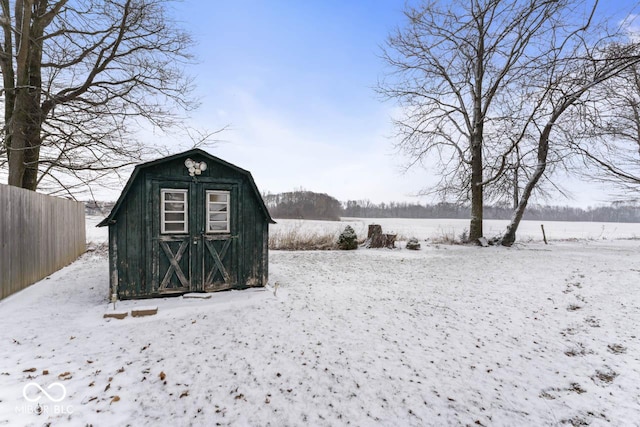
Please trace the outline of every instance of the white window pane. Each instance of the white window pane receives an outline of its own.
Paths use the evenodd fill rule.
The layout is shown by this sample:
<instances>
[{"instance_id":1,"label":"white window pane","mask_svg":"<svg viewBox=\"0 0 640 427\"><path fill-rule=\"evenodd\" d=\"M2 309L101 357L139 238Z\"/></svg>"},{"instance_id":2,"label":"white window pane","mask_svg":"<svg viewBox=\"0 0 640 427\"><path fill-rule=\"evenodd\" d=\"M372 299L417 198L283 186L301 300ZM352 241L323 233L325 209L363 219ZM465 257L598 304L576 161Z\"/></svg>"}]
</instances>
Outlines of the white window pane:
<instances>
[{"instance_id":1,"label":"white window pane","mask_svg":"<svg viewBox=\"0 0 640 427\"><path fill-rule=\"evenodd\" d=\"M184 232L185 230L185 225L182 221L178 223L165 223L165 231L170 232Z\"/></svg>"},{"instance_id":2,"label":"white window pane","mask_svg":"<svg viewBox=\"0 0 640 427\"><path fill-rule=\"evenodd\" d=\"M211 213L209 216L209 221L225 221L226 223L227 217L226 213Z\"/></svg>"},{"instance_id":3,"label":"white window pane","mask_svg":"<svg viewBox=\"0 0 640 427\"><path fill-rule=\"evenodd\" d=\"M165 200L170 201L184 201L186 193L182 192L165 192Z\"/></svg>"},{"instance_id":4,"label":"white window pane","mask_svg":"<svg viewBox=\"0 0 640 427\"><path fill-rule=\"evenodd\" d=\"M209 210L211 211L215 211L226 212L227 210L227 204L213 203L212 202L209 206Z\"/></svg>"},{"instance_id":5,"label":"white window pane","mask_svg":"<svg viewBox=\"0 0 640 427\"><path fill-rule=\"evenodd\" d=\"M166 202L165 205L165 211L182 212L186 211L185 210L185 204L182 202Z\"/></svg>"},{"instance_id":6,"label":"white window pane","mask_svg":"<svg viewBox=\"0 0 640 427\"><path fill-rule=\"evenodd\" d=\"M209 202L227 202L227 194L215 193L209 193Z\"/></svg>"},{"instance_id":7,"label":"white window pane","mask_svg":"<svg viewBox=\"0 0 640 427\"><path fill-rule=\"evenodd\" d=\"M209 231L226 231L227 229L227 223L225 222L212 222L210 223L209 224Z\"/></svg>"},{"instance_id":8,"label":"white window pane","mask_svg":"<svg viewBox=\"0 0 640 427\"><path fill-rule=\"evenodd\" d=\"M170 221L174 222L176 221L180 222L184 222L184 213L180 212L180 213L167 212L165 215L165 221Z\"/></svg>"}]
</instances>

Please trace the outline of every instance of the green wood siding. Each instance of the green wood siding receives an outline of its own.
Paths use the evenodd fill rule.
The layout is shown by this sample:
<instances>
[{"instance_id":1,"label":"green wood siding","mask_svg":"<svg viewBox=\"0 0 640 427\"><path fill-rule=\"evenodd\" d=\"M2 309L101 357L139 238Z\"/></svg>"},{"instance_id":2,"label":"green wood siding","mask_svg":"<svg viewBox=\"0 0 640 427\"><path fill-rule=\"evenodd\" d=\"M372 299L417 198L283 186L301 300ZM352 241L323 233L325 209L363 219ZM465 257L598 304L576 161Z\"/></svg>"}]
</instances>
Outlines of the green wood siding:
<instances>
[{"instance_id":1,"label":"green wood siding","mask_svg":"<svg viewBox=\"0 0 640 427\"><path fill-rule=\"evenodd\" d=\"M144 241L145 216L144 201L144 193L141 187L141 182L137 182L130 190L118 217L116 224L110 228L110 234L113 230L117 244L117 258L115 264L118 270L118 299L134 298L147 292L146 279L146 245Z\"/></svg>"},{"instance_id":2,"label":"green wood siding","mask_svg":"<svg viewBox=\"0 0 640 427\"><path fill-rule=\"evenodd\" d=\"M111 293L117 282L117 294L120 299L144 298L169 294L208 290L239 289L254 286L264 286L268 279L268 225L271 220L250 175L245 171L198 150L188 152L137 168L111 214L102 225L109 224L110 244ZM189 233L175 236L160 233L160 192L162 188L189 189ZM205 195L207 190L230 191L229 219L230 233L205 233L206 219L206 204ZM183 163L188 157L196 161L207 161L208 168L199 176L191 177ZM175 274L176 266L185 274L180 278ZM177 254L183 244L184 253L178 261ZM185 277L189 282L189 289L182 287ZM167 289L162 289L163 278Z\"/></svg>"}]
</instances>

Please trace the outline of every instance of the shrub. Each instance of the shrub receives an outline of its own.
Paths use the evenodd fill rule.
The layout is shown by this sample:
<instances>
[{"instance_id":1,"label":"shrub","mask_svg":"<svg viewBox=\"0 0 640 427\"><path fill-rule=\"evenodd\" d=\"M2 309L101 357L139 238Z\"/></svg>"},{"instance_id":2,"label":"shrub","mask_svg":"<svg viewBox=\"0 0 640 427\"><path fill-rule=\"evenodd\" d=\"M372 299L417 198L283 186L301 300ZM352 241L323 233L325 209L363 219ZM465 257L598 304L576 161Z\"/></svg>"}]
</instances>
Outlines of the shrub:
<instances>
[{"instance_id":1,"label":"shrub","mask_svg":"<svg viewBox=\"0 0 640 427\"><path fill-rule=\"evenodd\" d=\"M413 237L414 238L409 239L406 244L406 249L413 250L419 250L421 246L421 245L417 238Z\"/></svg>"},{"instance_id":2,"label":"shrub","mask_svg":"<svg viewBox=\"0 0 640 427\"><path fill-rule=\"evenodd\" d=\"M344 230L339 236L337 244L339 249L344 250L352 250L357 249L358 244L357 237L355 231L351 226L347 225Z\"/></svg>"}]
</instances>

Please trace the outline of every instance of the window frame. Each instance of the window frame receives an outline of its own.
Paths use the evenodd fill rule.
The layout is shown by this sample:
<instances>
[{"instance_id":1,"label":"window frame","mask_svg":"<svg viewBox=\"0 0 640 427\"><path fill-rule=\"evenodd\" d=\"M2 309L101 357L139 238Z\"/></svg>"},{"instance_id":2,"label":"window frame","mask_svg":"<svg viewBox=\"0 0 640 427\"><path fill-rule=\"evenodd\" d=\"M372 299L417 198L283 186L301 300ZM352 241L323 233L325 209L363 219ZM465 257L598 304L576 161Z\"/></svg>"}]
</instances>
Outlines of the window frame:
<instances>
[{"instance_id":1,"label":"window frame","mask_svg":"<svg viewBox=\"0 0 640 427\"><path fill-rule=\"evenodd\" d=\"M230 224L231 220L230 213L230 206L231 192L227 190L206 190L205 194L206 208L206 234L226 234L230 233ZM211 202L209 196L213 194L220 195L226 195L226 202ZM210 219L212 213L221 213L224 212L226 215L226 221L212 220ZM210 225L213 223L222 223L226 223L226 228L222 230L211 230ZM216 205L225 205L226 209L224 211L212 211L211 208L212 204Z\"/></svg>"},{"instance_id":2,"label":"window frame","mask_svg":"<svg viewBox=\"0 0 640 427\"><path fill-rule=\"evenodd\" d=\"M161 218L160 217L161 234L189 234L189 218L188 216L189 212L188 205L189 189L162 188L160 192ZM179 203L183 203L184 207L183 211L165 211L167 201L168 202ZM167 221L165 215L168 213L184 213L184 221ZM166 200L166 193L179 193L184 195L183 201ZM166 230L166 224L179 224L183 223L184 226L182 230Z\"/></svg>"}]
</instances>

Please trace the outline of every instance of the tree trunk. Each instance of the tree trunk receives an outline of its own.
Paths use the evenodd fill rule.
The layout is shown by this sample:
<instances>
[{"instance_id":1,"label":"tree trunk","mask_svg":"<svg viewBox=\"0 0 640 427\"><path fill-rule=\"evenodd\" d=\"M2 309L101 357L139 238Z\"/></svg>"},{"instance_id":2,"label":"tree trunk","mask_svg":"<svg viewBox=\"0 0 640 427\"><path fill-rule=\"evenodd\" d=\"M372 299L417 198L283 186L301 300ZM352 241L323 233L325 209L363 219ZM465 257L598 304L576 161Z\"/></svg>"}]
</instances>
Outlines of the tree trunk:
<instances>
[{"instance_id":1,"label":"tree trunk","mask_svg":"<svg viewBox=\"0 0 640 427\"><path fill-rule=\"evenodd\" d=\"M37 96L25 87L17 89L18 94L16 98L15 108L8 131L11 135L11 154L9 158L9 185L20 187L35 191L37 185L38 161L40 146L40 132L41 124Z\"/></svg>"},{"instance_id":2,"label":"tree trunk","mask_svg":"<svg viewBox=\"0 0 640 427\"><path fill-rule=\"evenodd\" d=\"M11 25L9 0L1 0L2 12L6 19L5 21L0 23L3 33L4 42L2 46L2 51L0 55L0 72L2 73L4 94L4 138L3 145L6 150L8 159L11 155L11 135L8 130L9 123L13 114L15 103L15 77L13 65L13 30Z\"/></svg>"},{"instance_id":3,"label":"tree trunk","mask_svg":"<svg viewBox=\"0 0 640 427\"><path fill-rule=\"evenodd\" d=\"M31 4L28 0L25 5L23 1L16 1L15 8L17 30L16 35L16 43L18 47L16 58L16 73L15 104L13 113L8 124L8 132L11 136L11 142L9 160L9 173L8 184L14 186L21 187L25 170L25 153L27 134L26 124L28 120L28 107L29 61L29 49L31 13Z\"/></svg>"},{"instance_id":4,"label":"tree trunk","mask_svg":"<svg viewBox=\"0 0 640 427\"><path fill-rule=\"evenodd\" d=\"M483 235L483 147L484 115L482 105L484 97L483 92L484 72L485 74L484 61L485 50L484 41L484 16L478 20L478 29L479 35L478 39L474 70L474 76L475 90L473 100L473 129L470 140L471 150L471 215L469 235L469 241L477 242Z\"/></svg>"},{"instance_id":5,"label":"tree trunk","mask_svg":"<svg viewBox=\"0 0 640 427\"><path fill-rule=\"evenodd\" d=\"M41 18L47 6L47 1L39 0L34 8L33 1L16 2L16 16L19 20L19 33L16 37L19 48L16 60L16 73L15 102L8 126L7 132L10 136L9 157L9 185L16 186L35 191L37 186L39 158L41 143L41 131L43 120L40 102L42 82L41 75L42 49L42 36L44 32L44 28ZM35 16L31 13L35 8Z\"/></svg>"},{"instance_id":6,"label":"tree trunk","mask_svg":"<svg viewBox=\"0 0 640 427\"><path fill-rule=\"evenodd\" d=\"M29 73L28 106L27 106L29 113L27 127L27 146L25 152L25 170L23 178L22 187L30 190L35 191L37 187L38 181L40 150L42 141L41 135L43 122L44 118L41 106L41 98L42 78L41 74L42 52L42 44L39 40L42 36L44 32L43 24L39 18L46 10L47 1L39 1L36 11L38 15L33 21L31 30L32 36L38 38L31 43L28 61Z\"/></svg>"},{"instance_id":7,"label":"tree trunk","mask_svg":"<svg viewBox=\"0 0 640 427\"><path fill-rule=\"evenodd\" d=\"M473 136L472 145L472 156L471 160L472 164L471 189L471 215L469 235L469 241L474 242L483 236L483 188L482 141L481 125L479 133Z\"/></svg>"},{"instance_id":8,"label":"tree trunk","mask_svg":"<svg viewBox=\"0 0 640 427\"><path fill-rule=\"evenodd\" d=\"M513 205L513 209L516 210L518 206L520 198L519 195L519 182L518 171L518 167L517 165L514 169L513 174Z\"/></svg>"},{"instance_id":9,"label":"tree trunk","mask_svg":"<svg viewBox=\"0 0 640 427\"><path fill-rule=\"evenodd\" d=\"M540 137L538 145L538 166L523 190L522 196L512 216L510 223L507 227L507 230L501 240L501 245L511 247L516 240L516 233L525 211L530 197L537 184L543 175L546 168L550 133L553 125L553 121L546 125Z\"/></svg>"}]
</instances>

